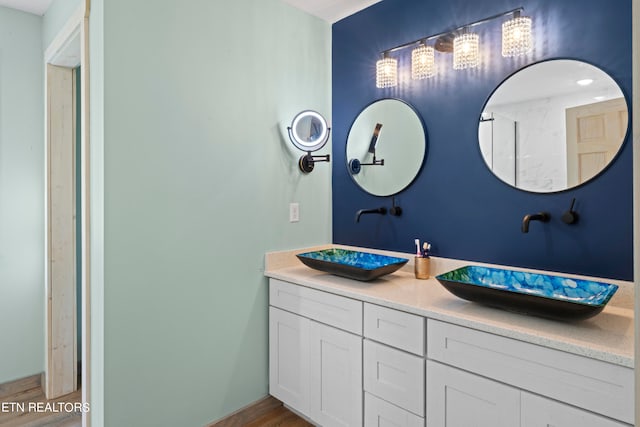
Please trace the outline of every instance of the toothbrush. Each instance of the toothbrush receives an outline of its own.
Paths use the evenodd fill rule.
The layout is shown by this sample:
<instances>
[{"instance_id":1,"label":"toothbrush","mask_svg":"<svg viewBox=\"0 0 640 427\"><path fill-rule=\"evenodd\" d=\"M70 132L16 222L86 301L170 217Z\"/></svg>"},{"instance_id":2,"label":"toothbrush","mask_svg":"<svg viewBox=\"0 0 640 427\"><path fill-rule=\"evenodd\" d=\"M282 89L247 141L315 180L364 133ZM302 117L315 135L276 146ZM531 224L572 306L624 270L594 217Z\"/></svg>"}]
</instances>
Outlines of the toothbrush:
<instances>
[{"instance_id":1,"label":"toothbrush","mask_svg":"<svg viewBox=\"0 0 640 427\"><path fill-rule=\"evenodd\" d=\"M419 239L415 239L416 249L416 257L422 257L422 255L420 249L420 243Z\"/></svg>"},{"instance_id":2,"label":"toothbrush","mask_svg":"<svg viewBox=\"0 0 640 427\"><path fill-rule=\"evenodd\" d=\"M426 242L424 242L423 245L423 250L422 252L424 257L428 257L429 246L431 246Z\"/></svg>"}]
</instances>

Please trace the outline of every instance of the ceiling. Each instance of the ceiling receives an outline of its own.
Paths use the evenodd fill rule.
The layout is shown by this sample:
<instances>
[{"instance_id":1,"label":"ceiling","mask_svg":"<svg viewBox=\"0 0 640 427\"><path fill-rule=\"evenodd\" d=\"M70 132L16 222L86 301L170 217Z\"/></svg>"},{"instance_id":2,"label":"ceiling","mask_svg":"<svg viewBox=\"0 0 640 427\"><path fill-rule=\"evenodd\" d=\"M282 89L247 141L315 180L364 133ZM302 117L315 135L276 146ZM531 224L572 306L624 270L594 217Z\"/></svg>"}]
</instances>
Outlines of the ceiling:
<instances>
[{"instance_id":1,"label":"ceiling","mask_svg":"<svg viewBox=\"0 0 640 427\"><path fill-rule=\"evenodd\" d=\"M576 95L580 93L590 96L602 97L602 100L615 98L623 96L617 84L608 75L598 68L583 62L571 60L552 60L538 63L520 70L503 83L492 95L487 106L493 106L517 103L572 94ZM593 80L592 84L585 86L578 86L577 80L588 79Z\"/></svg>"},{"instance_id":2,"label":"ceiling","mask_svg":"<svg viewBox=\"0 0 640 427\"><path fill-rule=\"evenodd\" d=\"M316 16L330 23L334 23L361 10L381 1L382 0L282 0L285 2L312 15Z\"/></svg>"},{"instance_id":3,"label":"ceiling","mask_svg":"<svg viewBox=\"0 0 640 427\"><path fill-rule=\"evenodd\" d=\"M31 13L37 15L44 15L50 4L51 4L52 0L0 0L0 6L21 10L25 12Z\"/></svg>"},{"instance_id":4,"label":"ceiling","mask_svg":"<svg viewBox=\"0 0 640 427\"><path fill-rule=\"evenodd\" d=\"M295 7L320 18L330 23L334 23L382 0L282 0ZM38 15L44 15L44 14L53 0L0 0L0 5Z\"/></svg>"}]
</instances>

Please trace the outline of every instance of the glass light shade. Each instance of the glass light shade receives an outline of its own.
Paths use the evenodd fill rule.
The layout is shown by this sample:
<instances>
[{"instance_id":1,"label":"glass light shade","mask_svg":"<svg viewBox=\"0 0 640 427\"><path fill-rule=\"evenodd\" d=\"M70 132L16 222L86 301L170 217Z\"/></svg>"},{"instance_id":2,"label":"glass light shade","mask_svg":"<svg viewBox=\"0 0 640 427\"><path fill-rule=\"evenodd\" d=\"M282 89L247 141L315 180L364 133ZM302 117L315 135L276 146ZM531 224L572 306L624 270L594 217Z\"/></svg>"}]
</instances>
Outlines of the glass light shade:
<instances>
[{"instance_id":1,"label":"glass light shade","mask_svg":"<svg viewBox=\"0 0 640 427\"><path fill-rule=\"evenodd\" d=\"M532 21L530 17L519 17L519 16L503 23L502 28L502 57L512 57L524 55L532 50Z\"/></svg>"},{"instance_id":2,"label":"glass light shade","mask_svg":"<svg viewBox=\"0 0 640 427\"><path fill-rule=\"evenodd\" d=\"M453 68L456 70L460 70L470 68L474 68L478 66L480 61L479 48L479 37L477 34L469 33L464 33L454 38L453 46Z\"/></svg>"},{"instance_id":3,"label":"glass light shade","mask_svg":"<svg viewBox=\"0 0 640 427\"><path fill-rule=\"evenodd\" d=\"M397 59L386 57L376 62L376 88L382 88L395 87L398 83L398 74Z\"/></svg>"},{"instance_id":4,"label":"glass light shade","mask_svg":"<svg viewBox=\"0 0 640 427\"><path fill-rule=\"evenodd\" d=\"M411 71L413 79L423 79L433 77L435 74L435 51L433 47L422 44L413 50L412 52Z\"/></svg>"}]
</instances>

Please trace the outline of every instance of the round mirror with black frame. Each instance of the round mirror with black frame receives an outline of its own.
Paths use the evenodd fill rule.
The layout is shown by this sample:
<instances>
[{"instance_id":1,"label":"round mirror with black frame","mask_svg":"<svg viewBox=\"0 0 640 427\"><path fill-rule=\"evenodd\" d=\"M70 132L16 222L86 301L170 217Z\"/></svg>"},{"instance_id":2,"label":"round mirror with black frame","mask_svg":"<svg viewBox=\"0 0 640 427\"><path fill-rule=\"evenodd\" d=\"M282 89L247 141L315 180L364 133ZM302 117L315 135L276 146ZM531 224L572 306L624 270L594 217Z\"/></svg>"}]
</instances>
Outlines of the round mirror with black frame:
<instances>
[{"instance_id":1,"label":"round mirror with black frame","mask_svg":"<svg viewBox=\"0 0 640 427\"><path fill-rule=\"evenodd\" d=\"M378 196L390 196L400 192L413 182L422 167L426 152L426 133L422 120L414 108L404 101L389 98L375 101L362 110L354 121L349 131L346 146L347 169L356 184L368 193Z\"/></svg>"},{"instance_id":2,"label":"round mirror with black frame","mask_svg":"<svg viewBox=\"0 0 640 427\"><path fill-rule=\"evenodd\" d=\"M479 147L484 161L496 177L515 188L536 193L550 193L571 189L589 181L601 173L610 165L621 149L628 131L629 114L626 100L620 87L608 74L599 68L581 61L569 59L552 59L529 65L508 77L496 88L487 101L480 118L478 130Z\"/></svg>"}]
</instances>

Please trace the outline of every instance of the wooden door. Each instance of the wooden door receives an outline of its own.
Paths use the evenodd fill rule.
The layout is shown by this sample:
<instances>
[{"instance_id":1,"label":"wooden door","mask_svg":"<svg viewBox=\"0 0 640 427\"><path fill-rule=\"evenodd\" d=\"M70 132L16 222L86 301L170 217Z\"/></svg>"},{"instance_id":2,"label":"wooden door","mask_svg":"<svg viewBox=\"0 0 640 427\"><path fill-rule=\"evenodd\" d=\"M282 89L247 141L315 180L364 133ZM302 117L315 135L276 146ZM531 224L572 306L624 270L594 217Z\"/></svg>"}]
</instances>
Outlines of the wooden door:
<instances>
[{"instance_id":1,"label":"wooden door","mask_svg":"<svg viewBox=\"0 0 640 427\"><path fill-rule=\"evenodd\" d=\"M73 69L47 64L47 73L47 200L47 353L45 394L49 400L72 392L77 389L76 279L75 211L75 82Z\"/></svg>"},{"instance_id":2,"label":"wooden door","mask_svg":"<svg viewBox=\"0 0 640 427\"><path fill-rule=\"evenodd\" d=\"M628 115L627 106L624 98L610 100L566 109L567 143L567 181L569 188L587 181L604 169L615 156L624 140L627 131Z\"/></svg>"}]
</instances>

